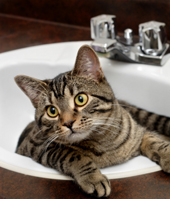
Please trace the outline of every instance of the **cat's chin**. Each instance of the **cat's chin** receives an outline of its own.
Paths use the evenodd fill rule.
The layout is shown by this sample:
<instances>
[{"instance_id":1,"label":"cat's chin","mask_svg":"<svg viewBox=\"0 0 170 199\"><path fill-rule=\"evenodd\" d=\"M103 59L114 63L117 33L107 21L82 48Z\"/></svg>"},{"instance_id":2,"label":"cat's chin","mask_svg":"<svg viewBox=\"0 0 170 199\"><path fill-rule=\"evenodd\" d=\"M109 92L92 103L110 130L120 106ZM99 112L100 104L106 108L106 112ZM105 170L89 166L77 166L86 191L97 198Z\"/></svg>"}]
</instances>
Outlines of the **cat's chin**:
<instances>
[{"instance_id":1,"label":"cat's chin","mask_svg":"<svg viewBox=\"0 0 170 199\"><path fill-rule=\"evenodd\" d=\"M90 132L86 131L81 131L81 132L73 130L71 130L69 135L68 135L67 139L70 143L74 143L83 141L83 140L88 138L90 134Z\"/></svg>"}]
</instances>

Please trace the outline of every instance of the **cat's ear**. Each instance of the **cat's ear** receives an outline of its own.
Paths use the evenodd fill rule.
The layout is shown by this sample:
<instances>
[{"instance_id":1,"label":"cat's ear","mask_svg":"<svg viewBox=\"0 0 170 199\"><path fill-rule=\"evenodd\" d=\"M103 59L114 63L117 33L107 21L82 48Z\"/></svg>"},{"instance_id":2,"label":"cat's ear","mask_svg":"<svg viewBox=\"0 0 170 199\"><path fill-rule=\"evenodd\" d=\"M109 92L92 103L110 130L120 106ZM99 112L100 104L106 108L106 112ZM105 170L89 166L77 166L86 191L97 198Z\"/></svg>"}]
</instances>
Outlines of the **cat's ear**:
<instances>
[{"instance_id":1,"label":"cat's ear","mask_svg":"<svg viewBox=\"0 0 170 199\"><path fill-rule=\"evenodd\" d=\"M37 108L39 100L40 93L41 94L46 92L47 84L44 82L40 80L36 79L33 78L28 76L23 75L19 75L15 77L15 80L17 84L21 89L30 99L35 108Z\"/></svg>"},{"instance_id":2,"label":"cat's ear","mask_svg":"<svg viewBox=\"0 0 170 199\"><path fill-rule=\"evenodd\" d=\"M98 57L95 52L90 46L86 45L85 45L81 47L78 52L74 68L72 71L72 75L77 76L87 77L92 79L98 82L101 82L104 77L104 74L100 66L100 63Z\"/></svg>"}]
</instances>

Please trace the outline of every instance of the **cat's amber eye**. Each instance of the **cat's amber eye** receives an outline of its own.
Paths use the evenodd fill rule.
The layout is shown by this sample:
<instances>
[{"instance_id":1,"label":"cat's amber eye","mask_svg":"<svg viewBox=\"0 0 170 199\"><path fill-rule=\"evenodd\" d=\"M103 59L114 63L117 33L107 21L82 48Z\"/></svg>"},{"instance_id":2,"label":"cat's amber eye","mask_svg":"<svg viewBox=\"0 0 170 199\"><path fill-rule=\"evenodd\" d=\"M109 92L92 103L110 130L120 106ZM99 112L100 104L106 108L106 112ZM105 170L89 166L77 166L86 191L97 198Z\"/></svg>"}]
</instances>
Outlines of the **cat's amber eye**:
<instances>
[{"instance_id":1,"label":"cat's amber eye","mask_svg":"<svg viewBox=\"0 0 170 199\"><path fill-rule=\"evenodd\" d=\"M52 106L48 106L47 108L47 112L48 116L53 118L57 117L57 116L59 113L57 108L51 105Z\"/></svg>"},{"instance_id":2,"label":"cat's amber eye","mask_svg":"<svg viewBox=\"0 0 170 199\"><path fill-rule=\"evenodd\" d=\"M88 100L88 96L84 93L82 93L78 94L75 98L75 104L80 107L85 105L86 104Z\"/></svg>"}]
</instances>

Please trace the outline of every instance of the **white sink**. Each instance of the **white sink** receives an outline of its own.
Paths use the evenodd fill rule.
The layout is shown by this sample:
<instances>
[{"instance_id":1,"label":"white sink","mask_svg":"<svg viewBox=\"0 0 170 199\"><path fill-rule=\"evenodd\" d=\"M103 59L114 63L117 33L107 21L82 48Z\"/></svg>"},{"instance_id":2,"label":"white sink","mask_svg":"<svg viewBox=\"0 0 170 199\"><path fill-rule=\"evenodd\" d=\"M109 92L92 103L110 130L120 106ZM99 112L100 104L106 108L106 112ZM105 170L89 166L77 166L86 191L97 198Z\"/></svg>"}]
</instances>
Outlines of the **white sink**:
<instances>
[{"instance_id":1,"label":"white sink","mask_svg":"<svg viewBox=\"0 0 170 199\"><path fill-rule=\"evenodd\" d=\"M52 78L62 72L70 70L73 68L78 49L84 44L91 44L88 40L87 42L74 42L45 45L22 49L0 54L0 126L0 166L14 171L30 175L48 178L59 179L71 179L68 177L63 175L52 169L47 168L35 162L29 158L16 154L15 151L18 139L22 131L28 123L34 119L34 109L29 100L14 82L14 76L21 74L27 75L41 79ZM163 67L126 63L109 60L104 58L100 58L101 64L105 74L112 87L117 98L125 100L142 108L164 115L170 116L170 108L169 104L170 96L170 59ZM123 164L114 166L108 168L102 169L102 173L106 174L110 180L111 179L125 177L148 173L160 170L161 168L156 164L145 157L139 156Z\"/></svg>"}]
</instances>

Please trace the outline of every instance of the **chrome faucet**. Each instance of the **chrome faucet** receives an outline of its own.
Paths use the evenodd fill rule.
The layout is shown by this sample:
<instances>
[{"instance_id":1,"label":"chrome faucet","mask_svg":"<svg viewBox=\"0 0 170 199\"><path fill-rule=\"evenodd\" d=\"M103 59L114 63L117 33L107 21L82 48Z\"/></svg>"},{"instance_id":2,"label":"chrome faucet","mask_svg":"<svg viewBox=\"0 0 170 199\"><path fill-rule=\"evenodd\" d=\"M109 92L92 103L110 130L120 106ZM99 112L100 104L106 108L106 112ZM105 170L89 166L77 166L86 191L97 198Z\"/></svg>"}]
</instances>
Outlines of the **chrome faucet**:
<instances>
[{"instance_id":1,"label":"chrome faucet","mask_svg":"<svg viewBox=\"0 0 170 199\"><path fill-rule=\"evenodd\" d=\"M94 40L91 45L96 52L101 53L106 57L112 59L123 61L138 63L149 64L162 66L170 57L170 46L167 42L165 23L154 21L147 22L145 23L139 24L139 36L137 42L133 37L133 33L132 29L125 29L124 36L118 36L116 30L116 24L115 26L116 16L114 15L101 15L91 18L91 38Z\"/></svg>"}]
</instances>

